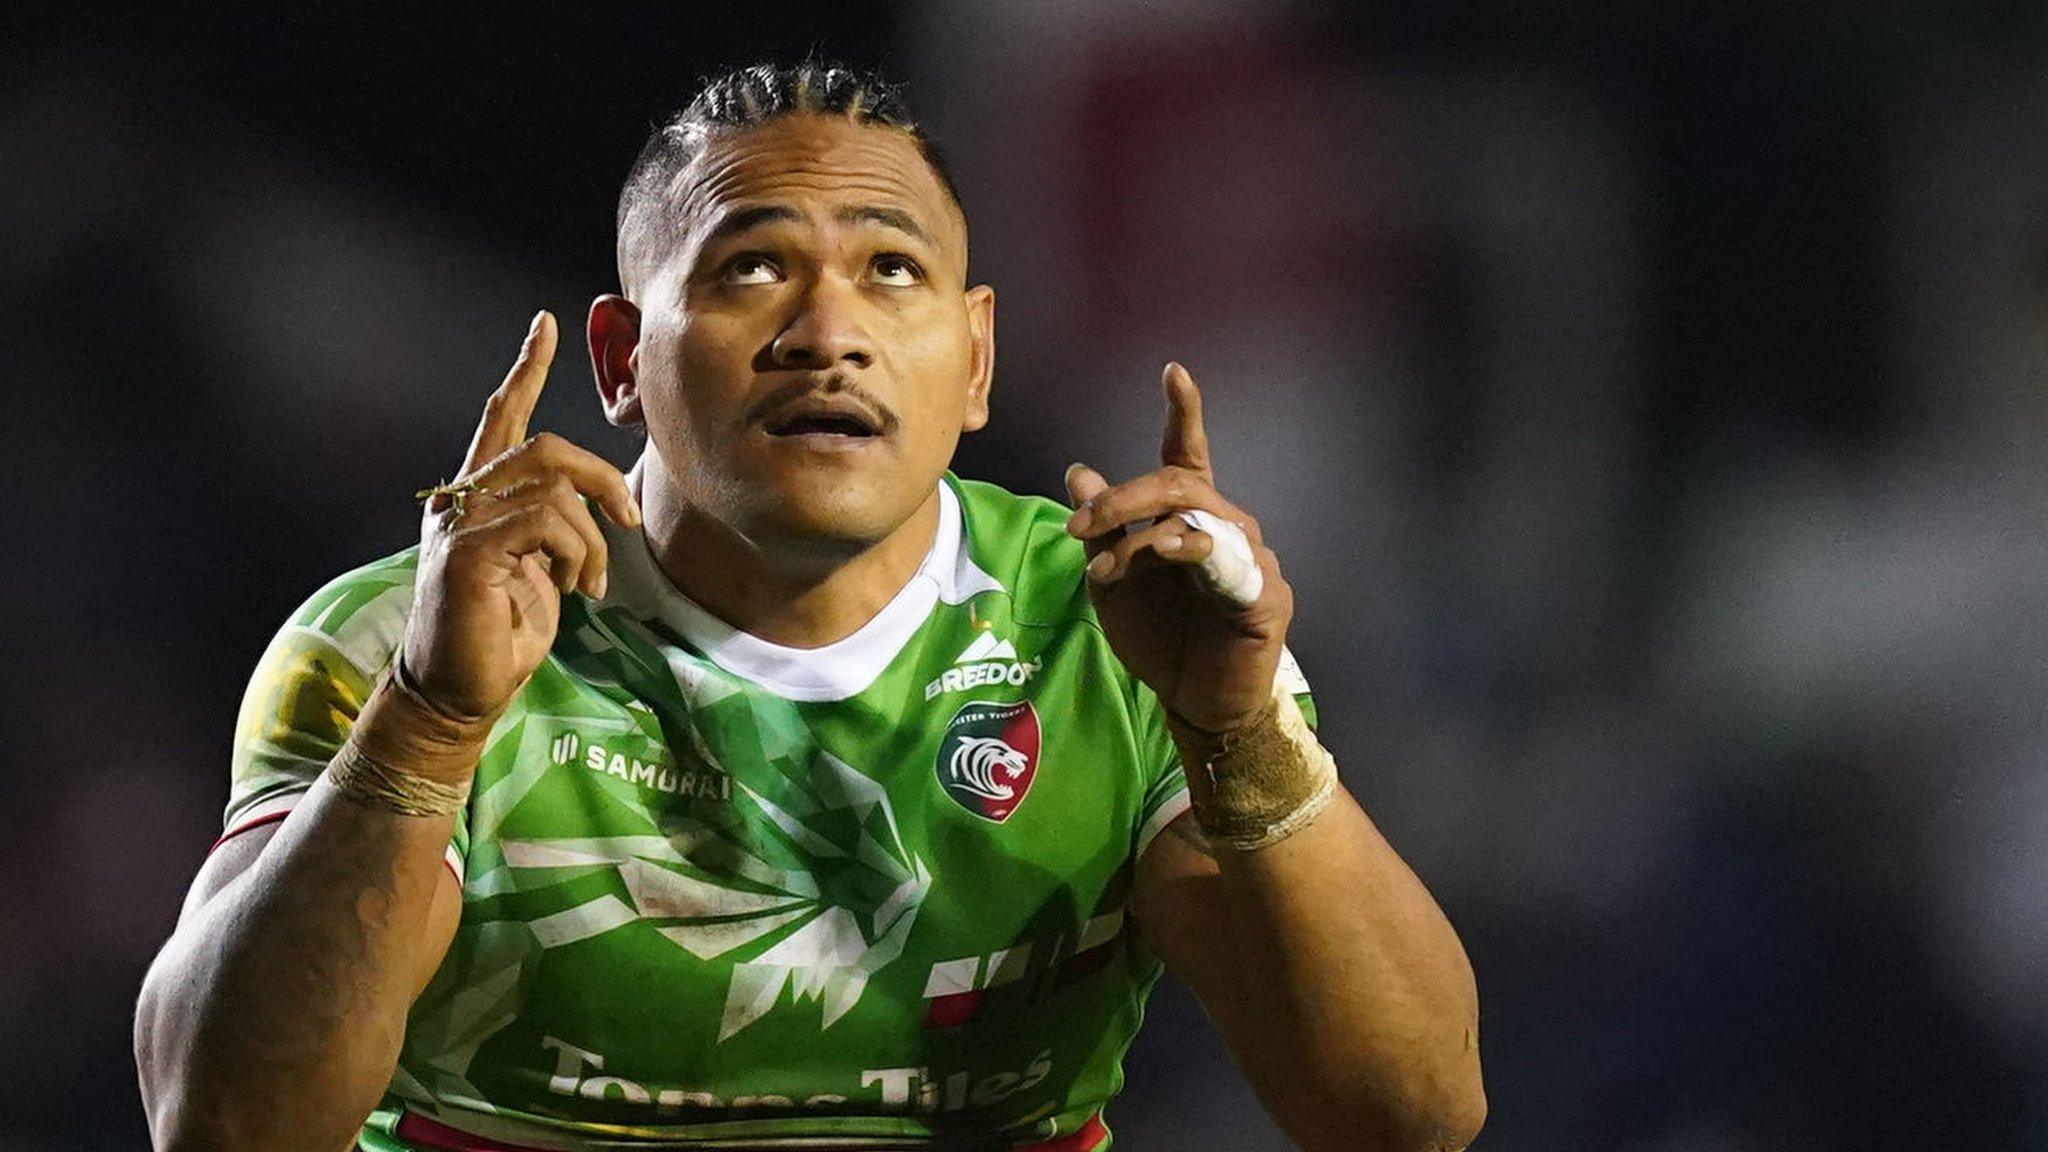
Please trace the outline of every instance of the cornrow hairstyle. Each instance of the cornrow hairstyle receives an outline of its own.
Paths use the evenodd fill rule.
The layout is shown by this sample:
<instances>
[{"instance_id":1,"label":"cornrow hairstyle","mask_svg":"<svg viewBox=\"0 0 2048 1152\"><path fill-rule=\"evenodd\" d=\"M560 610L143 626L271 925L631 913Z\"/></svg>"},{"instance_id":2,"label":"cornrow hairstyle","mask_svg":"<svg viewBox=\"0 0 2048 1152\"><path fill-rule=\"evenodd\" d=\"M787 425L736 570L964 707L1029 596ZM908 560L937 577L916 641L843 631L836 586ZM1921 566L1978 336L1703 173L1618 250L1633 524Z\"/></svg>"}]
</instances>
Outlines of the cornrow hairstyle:
<instances>
[{"instance_id":1,"label":"cornrow hairstyle","mask_svg":"<svg viewBox=\"0 0 2048 1152\"><path fill-rule=\"evenodd\" d=\"M965 218L964 205L939 147L912 118L899 86L874 73L811 58L796 64L761 63L728 71L704 81L699 92L684 109L656 126L629 171L617 208L617 257L621 283L629 296L635 292L637 271L658 264L681 231L674 216L678 178L718 132L757 127L779 117L798 114L842 116L854 123L894 128L909 134L946 193Z\"/></svg>"}]
</instances>

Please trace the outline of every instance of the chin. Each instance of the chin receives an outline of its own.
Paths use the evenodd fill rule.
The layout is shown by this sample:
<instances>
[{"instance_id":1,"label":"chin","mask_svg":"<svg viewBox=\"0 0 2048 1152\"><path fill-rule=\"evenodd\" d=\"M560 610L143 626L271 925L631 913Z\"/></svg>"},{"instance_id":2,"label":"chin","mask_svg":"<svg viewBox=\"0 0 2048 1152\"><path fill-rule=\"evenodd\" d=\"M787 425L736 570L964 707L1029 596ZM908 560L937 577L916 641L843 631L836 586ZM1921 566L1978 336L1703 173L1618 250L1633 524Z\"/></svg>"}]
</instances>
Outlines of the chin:
<instances>
[{"instance_id":1,"label":"chin","mask_svg":"<svg viewBox=\"0 0 2048 1152\"><path fill-rule=\"evenodd\" d=\"M781 483L754 489L748 532L757 539L771 539L784 544L807 544L827 553L858 552L888 537L916 508L898 508L898 502L864 484L849 481L842 475L783 477Z\"/></svg>"}]
</instances>

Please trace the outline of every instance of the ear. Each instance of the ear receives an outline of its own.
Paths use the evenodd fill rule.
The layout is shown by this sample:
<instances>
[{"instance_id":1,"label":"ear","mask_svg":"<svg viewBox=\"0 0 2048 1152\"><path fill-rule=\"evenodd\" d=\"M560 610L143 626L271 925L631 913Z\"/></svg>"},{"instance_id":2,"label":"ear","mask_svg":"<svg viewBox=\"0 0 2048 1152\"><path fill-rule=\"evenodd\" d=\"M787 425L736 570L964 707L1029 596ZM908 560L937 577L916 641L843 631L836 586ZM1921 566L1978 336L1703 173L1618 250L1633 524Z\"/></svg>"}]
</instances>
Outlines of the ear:
<instances>
[{"instance_id":1,"label":"ear","mask_svg":"<svg viewBox=\"0 0 2048 1152\"><path fill-rule=\"evenodd\" d=\"M965 432L977 431L989 422L989 397L992 385L994 352L994 289L987 285L980 285L966 291L966 298L972 354L966 409L962 427Z\"/></svg>"},{"instance_id":2,"label":"ear","mask_svg":"<svg viewBox=\"0 0 2048 1152\"><path fill-rule=\"evenodd\" d=\"M595 299L589 312L587 334L594 378L608 422L622 427L642 423L643 417L637 386L637 356L641 313L633 303L619 295L607 294Z\"/></svg>"}]
</instances>

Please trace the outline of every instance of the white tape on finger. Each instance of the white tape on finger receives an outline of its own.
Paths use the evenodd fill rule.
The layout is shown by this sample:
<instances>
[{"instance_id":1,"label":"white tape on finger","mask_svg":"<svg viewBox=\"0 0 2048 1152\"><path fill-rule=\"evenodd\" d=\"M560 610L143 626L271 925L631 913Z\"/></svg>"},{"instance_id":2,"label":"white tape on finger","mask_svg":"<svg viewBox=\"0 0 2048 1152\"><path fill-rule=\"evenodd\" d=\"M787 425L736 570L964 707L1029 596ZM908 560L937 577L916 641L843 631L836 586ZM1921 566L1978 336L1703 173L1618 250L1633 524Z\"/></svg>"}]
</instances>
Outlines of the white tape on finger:
<instances>
[{"instance_id":1,"label":"white tape on finger","mask_svg":"<svg viewBox=\"0 0 2048 1152\"><path fill-rule=\"evenodd\" d=\"M1263 577L1247 535L1239 526L1213 513L1199 509L1181 509L1174 513L1194 528L1209 534L1214 542L1210 555L1196 567L1196 574L1208 588L1240 607L1248 606L1259 600L1263 587Z\"/></svg>"}]
</instances>

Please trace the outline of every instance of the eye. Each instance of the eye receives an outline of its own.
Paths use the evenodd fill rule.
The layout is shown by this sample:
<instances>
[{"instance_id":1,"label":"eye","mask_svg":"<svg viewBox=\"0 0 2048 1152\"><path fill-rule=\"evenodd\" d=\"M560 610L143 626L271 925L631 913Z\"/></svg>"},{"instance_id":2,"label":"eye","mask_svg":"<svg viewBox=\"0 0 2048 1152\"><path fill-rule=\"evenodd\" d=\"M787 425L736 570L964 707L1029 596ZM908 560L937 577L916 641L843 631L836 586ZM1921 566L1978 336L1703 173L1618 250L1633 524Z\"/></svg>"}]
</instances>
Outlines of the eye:
<instances>
[{"instance_id":1,"label":"eye","mask_svg":"<svg viewBox=\"0 0 2048 1152\"><path fill-rule=\"evenodd\" d=\"M721 277L727 283L744 285L774 283L779 277L779 270L765 253L750 252L737 255L726 264Z\"/></svg>"},{"instance_id":2,"label":"eye","mask_svg":"<svg viewBox=\"0 0 2048 1152\"><path fill-rule=\"evenodd\" d=\"M912 286L922 281L924 272L915 261L901 253L886 253L876 257L872 263L876 277L887 286Z\"/></svg>"}]
</instances>

